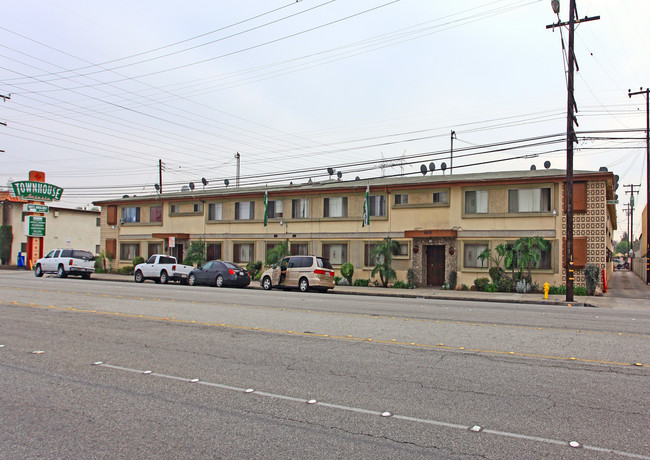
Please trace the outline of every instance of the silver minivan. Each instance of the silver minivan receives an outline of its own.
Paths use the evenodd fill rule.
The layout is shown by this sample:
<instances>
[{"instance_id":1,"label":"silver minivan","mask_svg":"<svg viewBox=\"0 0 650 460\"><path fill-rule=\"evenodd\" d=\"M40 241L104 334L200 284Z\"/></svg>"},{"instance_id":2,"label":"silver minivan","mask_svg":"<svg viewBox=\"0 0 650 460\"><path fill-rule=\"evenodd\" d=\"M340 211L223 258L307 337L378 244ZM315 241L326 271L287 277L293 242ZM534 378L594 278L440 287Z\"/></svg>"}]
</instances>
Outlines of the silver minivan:
<instances>
[{"instance_id":1,"label":"silver minivan","mask_svg":"<svg viewBox=\"0 0 650 460\"><path fill-rule=\"evenodd\" d=\"M298 289L302 292L312 289L323 291L334 288L334 279L335 273L328 259L316 256L302 256L288 256L283 258L280 262L264 272L260 279L261 285L265 290L269 290L273 288L292 289Z\"/></svg>"}]
</instances>

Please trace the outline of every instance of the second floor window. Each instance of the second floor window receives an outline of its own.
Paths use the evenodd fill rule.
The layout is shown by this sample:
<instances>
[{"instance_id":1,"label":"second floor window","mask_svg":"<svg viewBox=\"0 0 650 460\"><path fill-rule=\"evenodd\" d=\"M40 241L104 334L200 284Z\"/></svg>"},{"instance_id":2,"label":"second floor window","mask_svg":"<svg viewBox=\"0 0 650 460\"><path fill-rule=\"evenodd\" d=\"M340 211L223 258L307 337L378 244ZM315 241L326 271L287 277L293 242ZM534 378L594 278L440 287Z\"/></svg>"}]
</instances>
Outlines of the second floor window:
<instances>
[{"instance_id":1,"label":"second floor window","mask_svg":"<svg viewBox=\"0 0 650 460\"><path fill-rule=\"evenodd\" d=\"M306 199L293 199L292 202L292 218L309 218L309 201Z\"/></svg>"},{"instance_id":2,"label":"second floor window","mask_svg":"<svg viewBox=\"0 0 650 460\"><path fill-rule=\"evenodd\" d=\"M151 206L150 209L150 222L162 222L162 206Z\"/></svg>"},{"instance_id":3,"label":"second floor window","mask_svg":"<svg viewBox=\"0 0 650 460\"><path fill-rule=\"evenodd\" d=\"M408 194L395 194L394 197L394 204L397 205L403 205L408 204Z\"/></svg>"},{"instance_id":4,"label":"second floor window","mask_svg":"<svg viewBox=\"0 0 650 460\"><path fill-rule=\"evenodd\" d=\"M138 207L129 207L127 208L122 208L122 221L125 222L140 222L140 208Z\"/></svg>"},{"instance_id":5,"label":"second floor window","mask_svg":"<svg viewBox=\"0 0 650 460\"><path fill-rule=\"evenodd\" d=\"M248 202L235 202L235 220L250 220L254 219L254 201Z\"/></svg>"},{"instance_id":6,"label":"second floor window","mask_svg":"<svg viewBox=\"0 0 650 460\"><path fill-rule=\"evenodd\" d=\"M532 188L530 189L516 189L508 191L508 212L550 212L551 208L551 188Z\"/></svg>"},{"instance_id":7,"label":"second floor window","mask_svg":"<svg viewBox=\"0 0 650 460\"><path fill-rule=\"evenodd\" d=\"M369 216L386 216L386 197L383 195L377 195L375 196L369 196Z\"/></svg>"},{"instance_id":8,"label":"second floor window","mask_svg":"<svg viewBox=\"0 0 650 460\"><path fill-rule=\"evenodd\" d=\"M324 198L324 217L347 217L348 213L348 201L347 197L337 197L335 198Z\"/></svg>"},{"instance_id":9,"label":"second floor window","mask_svg":"<svg viewBox=\"0 0 650 460\"><path fill-rule=\"evenodd\" d=\"M442 192L434 192L433 195L433 203L438 204L449 204L449 192L445 191L440 191Z\"/></svg>"},{"instance_id":10,"label":"second floor window","mask_svg":"<svg viewBox=\"0 0 650 460\"><path fill-rule=\"evenodd\" d=\"M222 203L210 203L208 206L208 220L213 221L223 220L222 219Z\"/></svg>"},{"instance_id":11,"label":"second floor window","mask_svg":"<svg viewBox=\"0 0 650 460\"><path fill-rule=\"evenodd\" d=\"M488 200L489 194L487 190L479 190L475 191L465 191L465 214L475 214L488 213Z\"/></svg>"},{"instance_id":12,"label":"second floor window","mask_svg":"<svg viewBox=\"0 0 650 460\"><path fill-rule=\"evenodd\" d=\"M283 200L268 200L267 214L268 218L272 219L275 218L283 218Z\"/></svg>"}]
</instances>

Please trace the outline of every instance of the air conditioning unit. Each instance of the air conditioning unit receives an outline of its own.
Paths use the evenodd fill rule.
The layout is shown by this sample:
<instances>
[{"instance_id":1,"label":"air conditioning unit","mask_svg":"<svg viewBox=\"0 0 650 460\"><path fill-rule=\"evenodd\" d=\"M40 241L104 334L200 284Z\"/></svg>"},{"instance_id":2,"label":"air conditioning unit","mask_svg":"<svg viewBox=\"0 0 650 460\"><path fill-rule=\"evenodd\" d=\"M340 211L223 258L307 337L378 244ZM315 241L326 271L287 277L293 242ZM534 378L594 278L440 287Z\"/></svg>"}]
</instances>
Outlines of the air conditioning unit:
<instances>
[{"instance_id":1,"label":"air conditioning unit","mask_svg":"<svg viewBox=\"0 0 650 460\"><path fill-rule=\"evenodd\" d=\"M126 219L122 218L120 218L119 222L120 224L124 224L126 221Z\"/></svg>"}]
</instances>

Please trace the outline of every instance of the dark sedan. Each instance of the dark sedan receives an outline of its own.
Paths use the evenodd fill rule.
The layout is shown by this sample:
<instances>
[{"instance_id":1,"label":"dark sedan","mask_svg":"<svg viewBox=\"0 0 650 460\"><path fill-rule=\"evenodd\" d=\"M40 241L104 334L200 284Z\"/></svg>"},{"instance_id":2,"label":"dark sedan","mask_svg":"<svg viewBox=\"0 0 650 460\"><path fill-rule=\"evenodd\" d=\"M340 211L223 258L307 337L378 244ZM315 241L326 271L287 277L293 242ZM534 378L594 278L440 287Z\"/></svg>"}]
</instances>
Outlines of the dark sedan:
<instances>
[{"instance_id":1,"label":"dark sedan","mask_svg":"<svg viewBox=\"0 0 650 460\"><path fill-rule=\"evenodd\" d=\"M192 286L195 285L209 285L219 287L227 286L244 287L250 285L250 275L245 269L231 262L214 260L207 262L202 266L191 271L188 277L188 284Z\"/></svg>"}]
</instances>

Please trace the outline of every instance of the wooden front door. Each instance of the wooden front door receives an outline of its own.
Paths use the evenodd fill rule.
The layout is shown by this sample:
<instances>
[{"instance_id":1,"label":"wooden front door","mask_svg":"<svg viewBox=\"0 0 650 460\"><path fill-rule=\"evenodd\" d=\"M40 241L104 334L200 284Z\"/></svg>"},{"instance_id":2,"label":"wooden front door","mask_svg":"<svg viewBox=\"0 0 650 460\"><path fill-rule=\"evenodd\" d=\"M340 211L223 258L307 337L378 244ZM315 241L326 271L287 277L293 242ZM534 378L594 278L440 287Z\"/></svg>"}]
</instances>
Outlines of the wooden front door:
<instances>
[{"instance_id":1,"label":"wooden front door","mask_svg":"<svg viewBox=\"0 0 650 460\"><path fill-rule=\"evenodd\" d=\"M445 281L445 246L441 245L430 245L426 247L426 266L427 286L441 286Z\"/></svg>"}]
</instances>

